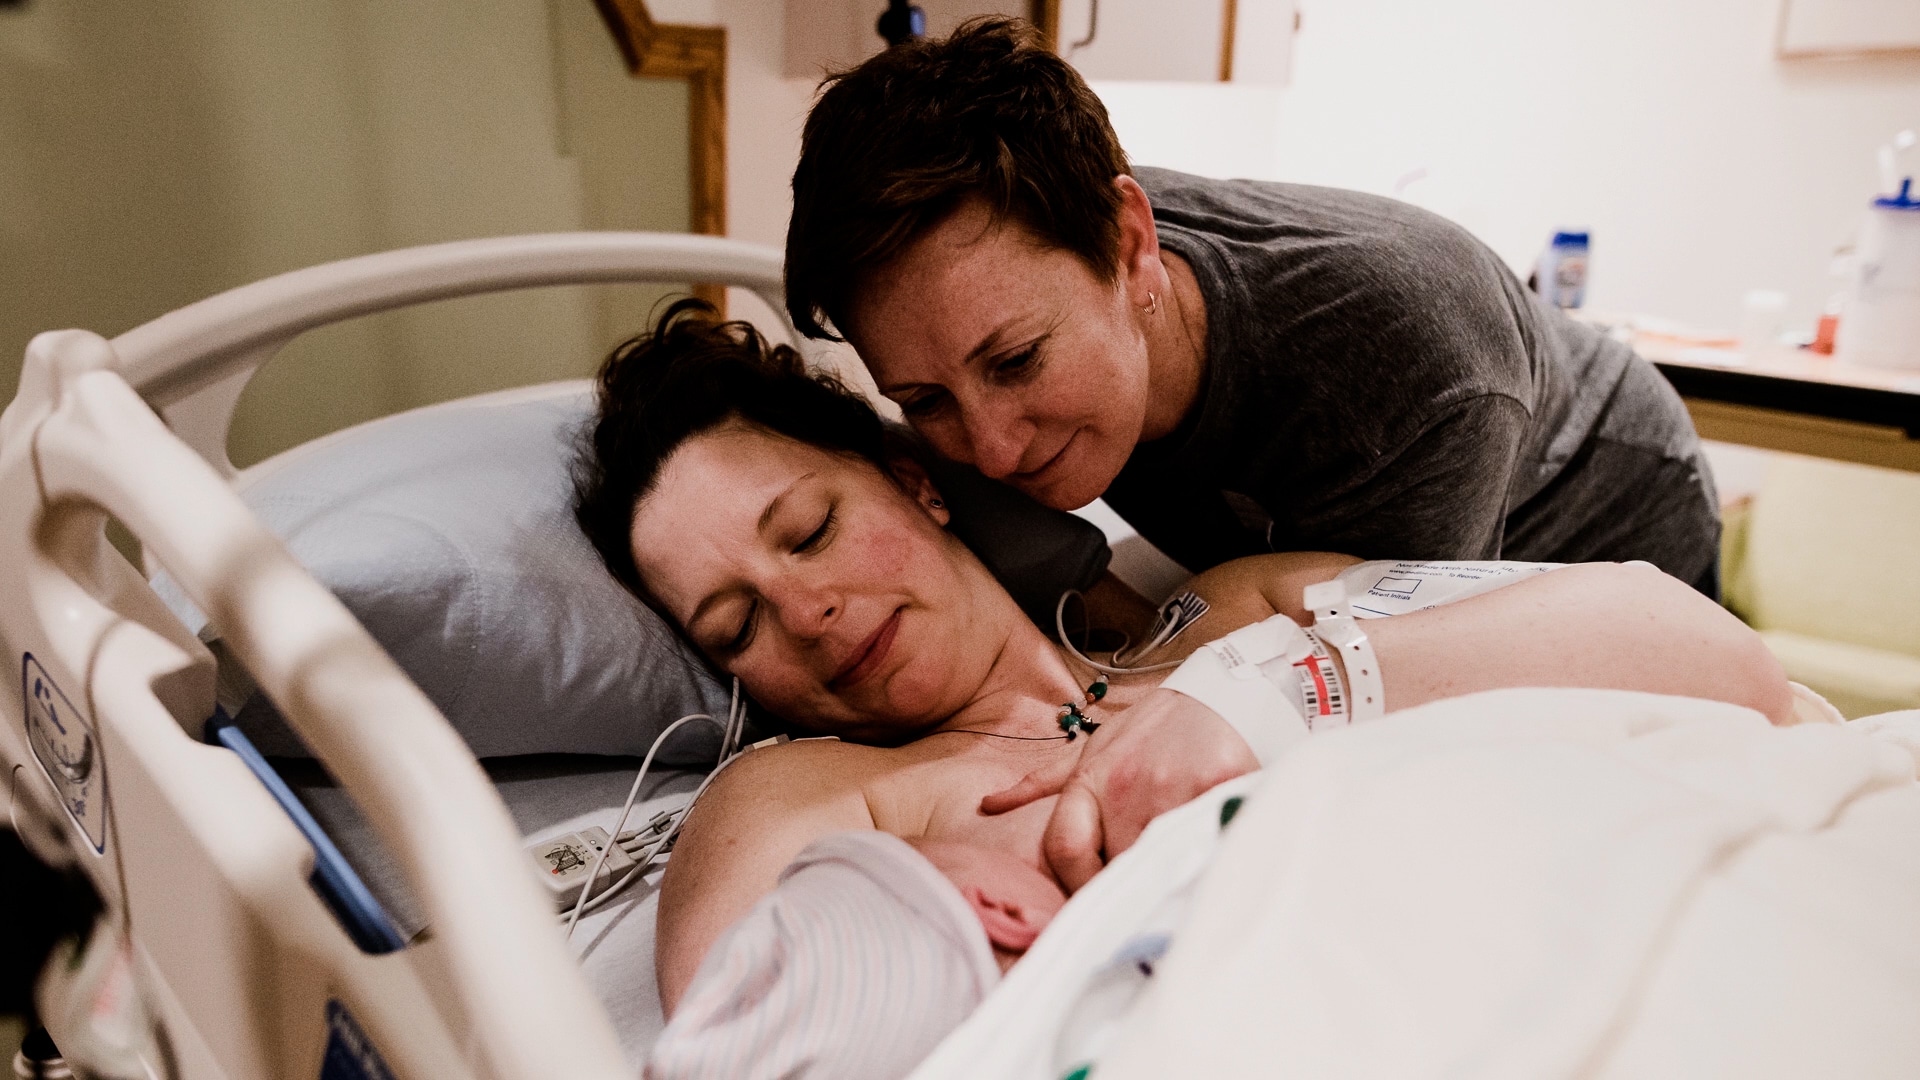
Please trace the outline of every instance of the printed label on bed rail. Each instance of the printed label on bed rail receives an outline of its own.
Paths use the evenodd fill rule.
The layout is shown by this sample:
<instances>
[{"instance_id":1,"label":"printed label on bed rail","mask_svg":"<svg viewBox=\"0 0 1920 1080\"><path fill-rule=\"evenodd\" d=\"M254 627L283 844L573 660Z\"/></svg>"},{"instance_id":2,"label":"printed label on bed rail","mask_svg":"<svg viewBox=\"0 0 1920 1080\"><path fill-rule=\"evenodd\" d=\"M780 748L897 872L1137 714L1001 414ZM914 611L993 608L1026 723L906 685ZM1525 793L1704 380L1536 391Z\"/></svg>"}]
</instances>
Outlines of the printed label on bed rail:
<instances>
[{"instance_id":1,"label":"printed label on bed rail","mask_svg":"<svg viewBox=\"0 0 1920 1080\"><path fill-rule=\"evenodd\" d=\"M98 853L104 853L106 801L105 778L95 734L80 710L73 705L50 675L30 653L22 654L23 710L30 748L54 787L68 813Z\"/></svg>"},{"instance_id":2,"label":"printed label on bed rail","mask_svg":"<svg viewBox=\"0 0 1920 1080\"><path fill-rule=\"evenodd\" d=\"M393 1080L393 1076L377 1050L344 1004L337 1000L328 1000L326 1011L328 1034L321 1070L321 1080Z\"/></svg>"}]
</instances>

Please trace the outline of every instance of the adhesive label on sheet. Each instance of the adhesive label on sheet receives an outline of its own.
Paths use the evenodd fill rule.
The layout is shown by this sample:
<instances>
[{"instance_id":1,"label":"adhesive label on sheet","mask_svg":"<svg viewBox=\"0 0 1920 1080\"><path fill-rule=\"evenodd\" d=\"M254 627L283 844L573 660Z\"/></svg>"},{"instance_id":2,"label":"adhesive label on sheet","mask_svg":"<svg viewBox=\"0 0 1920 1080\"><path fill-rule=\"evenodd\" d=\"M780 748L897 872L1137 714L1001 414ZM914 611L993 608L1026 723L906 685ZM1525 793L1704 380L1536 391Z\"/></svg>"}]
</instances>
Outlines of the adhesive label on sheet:
<instances>
[{"instance_id":1,"label":"adhesive label on sheet","mask_svg":"<svg viewBox=\"0 0 1920 1080\"><path fill-rule=\"evenodd\" d=\"M22 670L23 712L29 745L75 824L85 835L97 854L105 852L106 781L95 733L82 712L72 703L41 664L29 653L23 653Z\"/></svg>"},{"instance_id":2,"label":"adhesive label on sheet","mask_svg":"<svg viewBox=\"0 0 1920 1080\"><path fill-rule=\"evenodd\" d=\"M329 999L326 1009L328 1036L321 1069L321 1080L393 1080L393 1075L366 1034L342 1002Z\"/></svg>"},{"instance_id":3,"label":"adhesive label on sheet","mask_svg":"<svg viewBox=\"0 0 1920 1080\"><path fill-rule=\"evenodd\" d=\"M1491 592L1534 576L1561 568L1566 564L1499 561L1382 561L1361 563L1339 574L1339 580L1346 585L1353 615L1358 618L1389 617L1446 605L1469 597Z\"/></svg>"}]
</instances>

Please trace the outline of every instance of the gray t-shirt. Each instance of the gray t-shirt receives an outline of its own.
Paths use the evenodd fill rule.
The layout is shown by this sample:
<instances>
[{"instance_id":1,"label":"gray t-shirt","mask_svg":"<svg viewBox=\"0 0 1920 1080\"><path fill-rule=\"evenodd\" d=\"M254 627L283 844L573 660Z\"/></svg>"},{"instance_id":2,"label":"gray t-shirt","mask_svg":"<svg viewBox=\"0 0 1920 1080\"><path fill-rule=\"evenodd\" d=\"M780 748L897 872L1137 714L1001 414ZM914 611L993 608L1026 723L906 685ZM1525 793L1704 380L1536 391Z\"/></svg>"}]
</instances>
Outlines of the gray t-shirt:
<instances>
[{"instance_id":1,"label":"gray t-shirt","mask_svg":"<svg viewBox=\"0 0 1920 1080\"><path fill-rule=\"evenodd\" d=\"M1207 307L1207 371L1200 401L1176 434L1138 448L1104 498L1151 542L1194 571L1239 556L1273 550L1331 550L1365 558L1510 559L1547 561L1646 560L1712 594L1717 584L1718 507L1690 420L1676 394L1645 359L1538 300L1487 247L1451 222L1397 200L1334 189L1248 181L1219 181L1145 167L1136 174L1153 204L1161 245L1191 264Z\"/></svg>"}]
</instances>

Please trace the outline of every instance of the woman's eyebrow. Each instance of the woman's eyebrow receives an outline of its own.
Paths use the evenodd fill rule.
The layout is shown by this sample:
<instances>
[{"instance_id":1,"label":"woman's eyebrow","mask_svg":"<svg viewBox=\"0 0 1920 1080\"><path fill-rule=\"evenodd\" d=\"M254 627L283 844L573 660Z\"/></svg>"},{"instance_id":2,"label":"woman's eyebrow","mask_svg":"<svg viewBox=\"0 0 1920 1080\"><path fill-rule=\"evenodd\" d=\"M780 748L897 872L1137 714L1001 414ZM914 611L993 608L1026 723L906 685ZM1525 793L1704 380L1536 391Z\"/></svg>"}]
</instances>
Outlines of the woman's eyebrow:
<instances>
[{"instance_id":1,"label":"woman's eyebrow","mask_svg":"<svg viewBox=\"0 0 1920 1080\"><path fill-rule=\"evenodd\" d=\"M1010 336L1009 330L1024 316L1014 314L992 330L965 355L961 367L970 366L982 357L1004 349L1003 339ZM917 381L913 382L890 383L876 387L882 395L890 395L925 386L937 386L941 384Z\"/></svg>"},{"instance_id":2,"label":"woman's eyebrow","mask_svg":"<svg viewBox=\"0 0 1920 1080\"><path fill-rule=\"evenodd\" d=\"M769 501L758 521L757 532L764 534L767 530L776 514L777 509L790 493L802 483L813 477L815 473L810 471L797 478Z\"/></svg>"}]
</instances>

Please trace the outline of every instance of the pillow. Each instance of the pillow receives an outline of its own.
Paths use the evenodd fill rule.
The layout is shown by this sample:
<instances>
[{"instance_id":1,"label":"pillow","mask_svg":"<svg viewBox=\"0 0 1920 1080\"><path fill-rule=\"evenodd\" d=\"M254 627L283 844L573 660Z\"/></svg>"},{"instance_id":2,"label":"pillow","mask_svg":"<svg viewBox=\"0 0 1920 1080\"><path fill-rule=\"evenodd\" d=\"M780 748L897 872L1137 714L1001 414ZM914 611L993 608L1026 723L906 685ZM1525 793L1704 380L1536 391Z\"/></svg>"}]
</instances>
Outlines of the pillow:
<instances>
[{"instance_id":1,"label":"pillow","mask_svg":"<svg viewBox=\"0 0 1920 1080\"><path fill-rule=\"evenodd\" d=\"M512 391L433 406L363 424L290 450L243 473L237 487L249 506L323 585L335 594L441 710L479 758L558 753L640 756L671 721L694 711L725 719L729 688L674 630L614 580L572 517L571 467L576 435L593 415L590 384L575 382ZM1085 588L1106 566L1109 551L1099 529L958 466L943 464L936 471L954 513L954 529L1043 626L1051 626L1054 600L1064 588ZM277 756L311 756L262 693L227 709L262 752ZM660 763L674 768L710 764L718 750L717 729L692 724L660 751ZM153 586L184 623L206 640L215 640L205 618L163 573Z\"/></svg>"},{"instance_id":2,"label":"pillow","mask_svg":"<svg viewBox=\"0 0 1920 1080\"><path fill-rule=\"evenodd\" d=\"M294 449L242 474L238 489L247 503L321 583L333 591L446 716L479 758L546 753L643 755L664 726L687 713L706 712L724 721L729 688L675 632L613 579L572 518L570 468L575 434L592 414L591 390L582 382L469 399L378 420ZM269 755L311 756L261 693L256 693L234 715L243 730ZM692 724L660 751L663 765L710 763L718 748L717 730ZM204 639L206 621L163 575L155 589Z\"/></svg>"}]
</instances>

